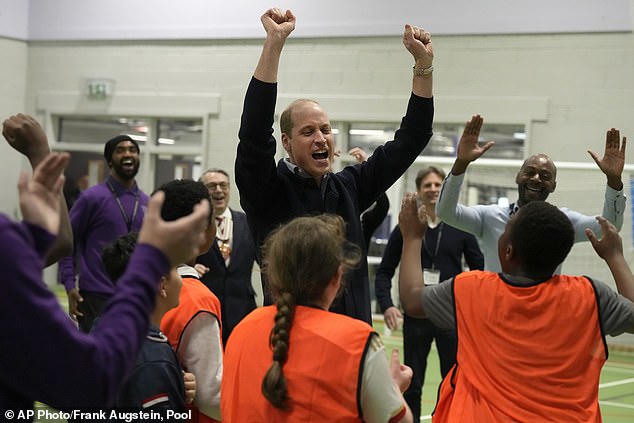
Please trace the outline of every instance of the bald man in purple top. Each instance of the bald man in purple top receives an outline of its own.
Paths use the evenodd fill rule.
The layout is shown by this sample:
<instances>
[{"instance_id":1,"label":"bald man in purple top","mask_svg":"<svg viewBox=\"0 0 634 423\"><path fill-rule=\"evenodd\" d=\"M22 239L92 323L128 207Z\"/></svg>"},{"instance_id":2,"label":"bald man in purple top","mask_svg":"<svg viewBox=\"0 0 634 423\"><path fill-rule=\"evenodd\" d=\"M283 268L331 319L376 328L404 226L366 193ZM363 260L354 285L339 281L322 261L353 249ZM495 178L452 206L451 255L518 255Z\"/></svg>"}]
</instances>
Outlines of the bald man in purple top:
<instances>
[{"instance_id":1,"label":"bald man in purple top","mask_svg":"<svg viewBox=\"0 0 634 423\"><path fill-rule=\"evenodd\" d=\"M176 264L188 261L198 254L198 245L202 244L203 229L209 221L210 208L208 202L201 202L189 216L168 223L159 217L164 195L161 191L151 199L135 251L125 273L118 282L116 292L104 310L99 322L89 335L79 332L61 308L57 299L41 279L46 254L59 231L61 205L59 197L63 183L62 173L69 159L68 154L51 153L35 167L31 181L23 172L18 185L23 222L15 222L0 213L0 269L1 277L0 314L4 341L0 350L0 414L6 419L32 420L33 402L37 400L61 410L106 408L111 405L122 383L131 369L148 330L149 314L153 310L160 277Z\"/></svg>"},{"instance_id":2,"label":"bald man in purple top","mask_svg":"<svg viewBox=\"0 0 634 423\"><path fill-rule=\"evenodd\" d=\"M106 142L104 149L104 157L110 169L110 174L105 181L82 192L70 211L70 220L74 236L74 256L64 258L59 264L59 280L66 288L69 304L69 314L79 322L80 329L85 332L89 332L95 319L107 301L114 293L114 286L104 271L101 256L104 247L120 236L140 229L148 200L147 195L140 190L135 179L139 166L139 146L129 135L119 135ZM76 287L75 276L79 272L78 282Z\"/></svg>"}]
</instances>

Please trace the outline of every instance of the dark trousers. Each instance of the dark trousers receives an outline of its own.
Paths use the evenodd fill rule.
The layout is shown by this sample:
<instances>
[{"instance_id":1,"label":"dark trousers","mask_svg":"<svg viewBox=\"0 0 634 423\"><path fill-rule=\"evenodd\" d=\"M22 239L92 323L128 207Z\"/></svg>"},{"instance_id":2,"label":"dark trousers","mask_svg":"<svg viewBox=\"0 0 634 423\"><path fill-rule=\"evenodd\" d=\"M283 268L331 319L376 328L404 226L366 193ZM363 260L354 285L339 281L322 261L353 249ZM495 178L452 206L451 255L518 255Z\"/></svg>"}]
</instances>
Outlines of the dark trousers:
<instances>
[{"instance_id":1,"label":"dark trousers","mask_svg":"<svg viewBox=\"0 0 634 423\"><path fill-rule=\"evenodd\" d=\"M83 300L83 301L79 303L78 308L81 313L83 313L83 316L77 316L79 328L82 332L89 333L93 325L96 318L100 316L102 310L110 298L110 296L106 296L102 294L88 292L79 290Z\"/></svg>"},{"instance_id":2,"label":"dark trousers","mask_svg":"<svg viewBox=\"0 0 634 423\"><path fill-rule=\"evenodd\" d=\"M413 376L411 384L405 392L404 397L414 416L414 422L420 421L422 388L424 381L428 355L432 344L435 339L440 361L440 369L443 379L455 362L457 343L455 332L451 330L441 330L426 319L419 319L404 315L403 334L404 363L412 368Z\"/></svg>"}]
</instances>

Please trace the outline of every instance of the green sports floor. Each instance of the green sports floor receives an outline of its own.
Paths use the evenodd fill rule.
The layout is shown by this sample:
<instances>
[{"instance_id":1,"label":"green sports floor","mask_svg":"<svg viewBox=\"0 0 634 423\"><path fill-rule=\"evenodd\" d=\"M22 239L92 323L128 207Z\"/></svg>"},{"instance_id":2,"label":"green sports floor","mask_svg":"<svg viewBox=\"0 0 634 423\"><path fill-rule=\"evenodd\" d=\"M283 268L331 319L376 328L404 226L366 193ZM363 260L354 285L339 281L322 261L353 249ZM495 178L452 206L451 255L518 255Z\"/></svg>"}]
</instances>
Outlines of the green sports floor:
<instances>
[{"instance_id":1,"label":"green sports floor","mask_svg":"<svg viewBox=\"0 0 634 423\"><path fill-rule=\"evenodd\" d=\"M602 370L599 388L599 399L604 423L634 423L634 350L628 351L624 348L612 348L609 352L609 358ZM438 386L441 380L438 357L435 347L433 345L429 356L423 391L421 414L421 422L431 422L431 413L435 407ZM399 329L386 334L382 320L374 320L374 327L381 336L388 352L395 348L400 348L402 361L402 333Z\"/></svg>"}]
</instances>

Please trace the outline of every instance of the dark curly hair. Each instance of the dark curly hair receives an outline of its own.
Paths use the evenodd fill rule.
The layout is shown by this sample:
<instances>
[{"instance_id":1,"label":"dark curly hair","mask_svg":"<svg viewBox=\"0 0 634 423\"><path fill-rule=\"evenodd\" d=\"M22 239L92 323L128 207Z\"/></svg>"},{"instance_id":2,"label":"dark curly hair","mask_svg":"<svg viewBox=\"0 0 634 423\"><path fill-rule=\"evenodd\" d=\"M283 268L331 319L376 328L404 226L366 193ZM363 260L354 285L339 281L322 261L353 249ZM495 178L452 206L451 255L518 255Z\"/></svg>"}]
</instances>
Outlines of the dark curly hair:
<instances>
[{"instance_id":1,"label":"dark curly hair","mask_svg":"<svg viewBox=\"0 0 634 423\"><path fill-rule=\"evenodd\" d=\"M109 278L114 284L122 276L126 269L130 258L136 246L138 238L138 232L132 232L121 236L106 246L103 250L101 256L105 271Z\"/></svg>"},{"instance_id":2,"label":"dark curly hair","mask_svg":"<svg viewBox=\"0 0 634 423\"><path fill-rule=\"evenodd\" d=\"M153 192L162 191L165 193L165 199L161 211L161 216L164 221L173 221L188 215L192 213L195 206L202 200L206 200L210 202L210 196L208 190L202 182L186 179L176 179L161 185ZM211 221L211 213L209 217Z\"/></svg>"},{"instance_id":3,"label":"dark curly hair","mask_svg":"<svg viewBox=\"0 0 634 423\"><path fill-rule=\"evenodd\" d=\"M545 276L553 274L559 264L563 262L570 251L574 242L574 230L572 224L566 215L556 207L544 201L533 201L522 206L514 218L510 221L511 226L509 239L513 248L521 259L524 269L531 275Z\"/></svg>"}]
</instances>

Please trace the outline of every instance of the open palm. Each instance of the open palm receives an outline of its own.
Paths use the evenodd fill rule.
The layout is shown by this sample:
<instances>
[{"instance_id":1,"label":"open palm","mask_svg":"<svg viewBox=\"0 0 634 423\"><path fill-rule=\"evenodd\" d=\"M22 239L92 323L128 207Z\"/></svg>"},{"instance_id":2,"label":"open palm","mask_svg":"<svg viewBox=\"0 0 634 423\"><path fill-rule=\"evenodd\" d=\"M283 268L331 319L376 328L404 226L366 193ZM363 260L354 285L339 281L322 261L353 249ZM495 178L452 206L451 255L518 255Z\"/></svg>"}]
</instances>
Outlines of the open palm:
<instances>
[{"instance_id":1,"label":"open palm","mask_svg":"<svg viewBox=\"0 0 634 423\"><path fill-rule=\"evenodd\" d=\"M612 128L606 132L606 141L604 155L602 159L599 159L597 154L591 151L588 152L605 175L609 177L620 177L624 168L626 144L626 137L623 137L621 144L620 133L618 129Z\"/></svg>"},{"instance_id":2,"label":"open palm","mask_svg":"<svg viewBox=\"0 0 634 423\"><path fill-rule=\"evenodd\" d=\"M64 182L63 172L69 160L69 153L51 153L35 168L31 180L25 172L21 173L18 184L19 202L24 221L39 226L53 234L57 234L59 230L61 205L59 200L59 196Z\"/></svg>"},{"instance_id":3,"label":"open palm","mask_svg":"<svg viewBox=\"0 0 634 423\"><path fill-rule=\"evenodd\" d=\"M474 115L466 124L462 135L457 147L457 159L467 162L473 161L477 159L485 153L490 148L494 145L494 142L490 141L480 146L479 139L480 132L483 122L483 118L479 115Z\"/></svg>"}]
</instances>

